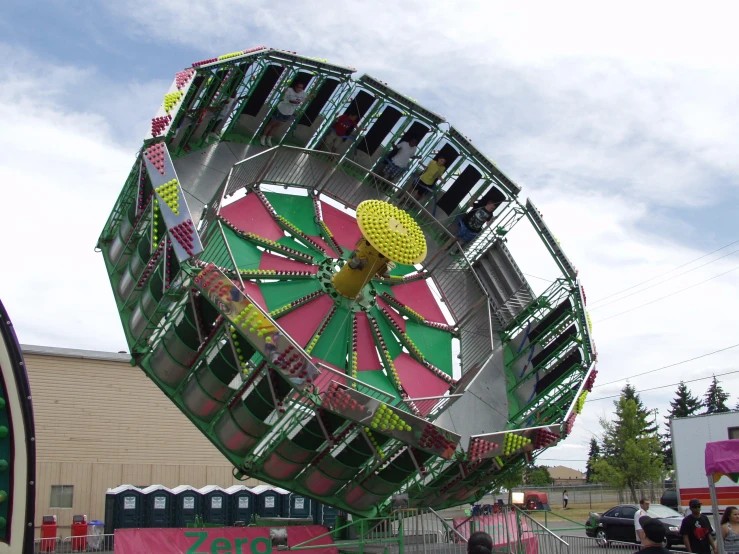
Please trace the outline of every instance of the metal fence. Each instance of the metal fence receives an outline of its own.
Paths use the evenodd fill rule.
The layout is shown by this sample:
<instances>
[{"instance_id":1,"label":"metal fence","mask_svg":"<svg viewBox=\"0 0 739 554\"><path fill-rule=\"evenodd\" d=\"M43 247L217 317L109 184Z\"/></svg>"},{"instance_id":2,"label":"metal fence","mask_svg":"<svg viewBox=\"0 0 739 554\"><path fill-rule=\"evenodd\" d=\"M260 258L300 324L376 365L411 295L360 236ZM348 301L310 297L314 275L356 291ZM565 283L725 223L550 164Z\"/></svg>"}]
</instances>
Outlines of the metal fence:
<instances>
[{"instance_id":1,"label":"metal fence","mask_svg":"<svg viewBox=\"0 0 739 554\"><path fill-rule=\"evenodd\" d=\"M629 553L635 553L642 548L640 544L616 541L604 541L600 539L587 537L577 536L563 535L562 538L568 545L568 552L571 554L606 554Z\"/></svg>"},{"instance_id":2,"label":"metal fence","mask_svg":"<svg viewBox=\"0 0 739 554\"><path fill-rule=\"evenodd\" d=\"M98 534L73 537L39 538L34 540L34 547L33 554L43 554L53 552L61 554L66 554L76 552L88 552L113 553L113 534Z\"/></svg>"},{"instance_id":3,"label":"metal fence","mask_svg":"<svg viewBox=\"0 0 739 554\"><path fill-rule=\"evenodd\" d=\"M547 493L550 507L556 509L562 505L562 494L565 489L568 493L568 507L573 507L574 505L589 506L600 504L609 504L634 503L630 490L620 490L598 485L583 485L577 486L563 485L561 486L516 488L515 491L534 491ZM658 502L666 489L662 484L647 485L637 489L637 500L643 497L653 502Z\"/></svg>"}]
</instances>

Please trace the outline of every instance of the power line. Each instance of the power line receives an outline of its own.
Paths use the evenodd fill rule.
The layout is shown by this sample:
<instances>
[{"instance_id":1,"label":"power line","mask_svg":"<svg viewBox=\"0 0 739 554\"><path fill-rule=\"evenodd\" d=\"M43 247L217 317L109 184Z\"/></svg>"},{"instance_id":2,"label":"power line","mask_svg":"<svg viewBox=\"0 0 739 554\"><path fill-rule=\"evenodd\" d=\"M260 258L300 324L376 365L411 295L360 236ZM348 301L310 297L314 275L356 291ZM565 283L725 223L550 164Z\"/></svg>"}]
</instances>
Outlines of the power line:
<instances>
[{"instance_id":1,"label":"power line","mask_svg":"<svg viewBox=\"0 0 739 554\"><path fill-rule=\"evenodd\" d=\"M530 277L551 283L555 280L553 279L549 279L543 278L527 273L522 273L525 275L529 277Z\"/></svg>"},{"instance_id":2,"label":"power line","mask_svg":"<svg viewBox=\"0 0 739 554\"><path fill-rule=\"evenodd\" d=\"M655 369L639 373L612 381L596 385L593 388L605 386L623 381L648 374L665 369L669 368L716 354L739 346L739 343L734 345L710 352L699 356L674 363Z\"/></svg>"},{"instance_id":3,"label":"power line","mask_svg":"<svg viewBox=\"0 0 739 554\"><path fill-rule=\"evenodd\" d=\"M634 292L624 296L622 296L611 301L594 307L590 309L591 312L614 303L619 302L624 299L642 292L654 287L665 283L671 280L713 263L738 252L739 252L739 248L729 253L697 266L659 282Z\"/></svg>"},{"instance_id":4,"label":"power line","mask_svg":"<svg viewBox=\"0 0 739 554\"><path fill-rule=\"evenodd\" d=\"M654 303L690 289L727 274L737 270L739 266L737 266L727 271L714 276L674 292L643 304L596 321L593 323L600 323L627 313Z\"/></svg>"},{"instance_id":5,"label":"power line","mask_svg":"<svg viewBox=\"0 0 739 554\"><path fill-rule=\"evenodd\" d=\"M661 274L641 282L634 285L611 294L598 300L594 300L593 303L597 303L632 289L668 274L681 268L691 264L697 261L735 244L739 243L739 239L734 241L719 248L681 265Z\"/></svg>"},{"instance_id":6,"label":"power line","mask_svg":"<svg viewBox=\"0 0 739 554\"><path fill-rule=\"evenodd\" d=\"M694 379L690 380L682 381L681 382L686 383L690 383L727 375L739 373L739 370L732 371L719 374L715 374L711 376ZM680 384L680 382L672 384L663 385L646 389L642 389L638 391L640 393L676 386ZM586 399L585 402L589 402L612 398L616 398L621 396L621 394L614 395L602 397L591 399Z\"/></svg>"}]
</instances>

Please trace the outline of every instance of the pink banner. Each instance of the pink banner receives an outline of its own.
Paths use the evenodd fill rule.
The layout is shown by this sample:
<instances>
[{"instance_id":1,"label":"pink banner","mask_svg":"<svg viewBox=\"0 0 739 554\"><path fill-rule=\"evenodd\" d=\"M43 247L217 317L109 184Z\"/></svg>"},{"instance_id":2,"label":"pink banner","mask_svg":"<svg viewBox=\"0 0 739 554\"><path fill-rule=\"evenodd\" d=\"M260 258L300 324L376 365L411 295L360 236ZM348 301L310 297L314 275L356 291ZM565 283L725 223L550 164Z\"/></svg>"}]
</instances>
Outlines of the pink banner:
<instances>
[{"instance_id":1,"label":"pink banner","mask_svg":"<svg viewBox=\"0 0 739 554\"><path fill-rule=\"evenodd\" d=\"M518 521L515 512L506 514L496 514L463 518L457 518L453 520L454 528L468 540L472 532L484 531L492 537L494 549L515 545L520 545L527 554L538 554L538 541L536 536L524 520ZM515 547L511 551L519 552Z\"/></svg>"},{"instance_id":2,"label":"pink banner","mask_svg":"<svg viewBox=\"0 0 739 554\"><path fill-rule=\"evenodd\" d=\"M178 528L120 529L115 531L114 540L114 553L119 554L271 554L278 551L272 545L269 536L269 527L224 527L220 528ZM313 546L325 544L327 548L311 550L315 554L338 554L337 548L329 546L334 543L330 536L309 540L329 532L325 526L287 526L288 546L295 546L310 540L307 546Z\"/></svg>"}]
</instances>

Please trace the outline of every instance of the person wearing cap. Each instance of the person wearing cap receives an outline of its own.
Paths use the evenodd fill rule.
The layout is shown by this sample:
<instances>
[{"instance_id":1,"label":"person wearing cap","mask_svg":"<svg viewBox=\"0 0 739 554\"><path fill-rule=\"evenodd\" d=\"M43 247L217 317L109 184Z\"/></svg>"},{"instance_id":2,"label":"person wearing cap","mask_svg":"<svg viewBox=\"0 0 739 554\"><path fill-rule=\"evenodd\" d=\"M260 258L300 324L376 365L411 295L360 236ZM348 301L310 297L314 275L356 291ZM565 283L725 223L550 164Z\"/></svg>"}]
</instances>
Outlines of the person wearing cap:
<instances>
[{"instance_id":1,"label":"person wearing cap","mask_svg":"<svg viewBox=\"0 0 739 554\"><path fill-rule=\"evenodd\" d=\"M656 554L668 554L670 551L663 546L666 538L666 529L664 523L647 515L644 515L639 518L638 522L641 532L641 541L642 547L639 553Z\"/></svg>"},{"instance_id":2,"label":"person wearing cap","mask_svg":"<svg viewBox=\"0 0 739 554\"><path fill-rule=\"evenodd\" d=\"M640 508L636 513L634 518L634 522L637 542L641 543L643 540L644 532L640 524L640 520L643 516L647 516L650 505L650 503L646 498L641 498L639 504Z\"/></svg>"},{"instance_id":3,"label":"person wearing cap","mask_svg":"<svg viewBox=\"0 0 739 554\"><path fill-rule=\"evenodd\" d=\"M684 544L688 552L698 554L710 554L711 550L717 553L717 545L712 535L713 531L711 524L707 516L701 513L701 503L699 499L691 499L689 503L690 513L683 520L680 530Z\"/></svg>"}]
</instances>

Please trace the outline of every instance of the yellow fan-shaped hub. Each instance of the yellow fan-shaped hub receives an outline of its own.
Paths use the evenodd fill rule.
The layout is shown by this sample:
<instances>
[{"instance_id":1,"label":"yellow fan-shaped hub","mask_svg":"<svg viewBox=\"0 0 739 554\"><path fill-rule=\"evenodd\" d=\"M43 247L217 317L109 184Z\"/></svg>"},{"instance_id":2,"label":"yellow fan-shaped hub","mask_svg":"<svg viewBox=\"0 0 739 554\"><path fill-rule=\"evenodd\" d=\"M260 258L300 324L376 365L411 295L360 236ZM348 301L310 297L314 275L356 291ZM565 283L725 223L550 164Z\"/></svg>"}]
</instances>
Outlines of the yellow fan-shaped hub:
<instances>
[{"instance_id":1,"label":"yellow fan-shaped hub","mask_svg":"<svg viewBox=\"0 0 739 554\"><path fill-rule=\"evenodd\" d=\"M421 262L426 258L427 252L426 240L421 229L414 219L406 212L388 203L377 200L368 200L359 204L357 208L357 223L365 239L378 251L387 258L395 262L406 265L413 265Z\"/></svg>"}]
</instances>

